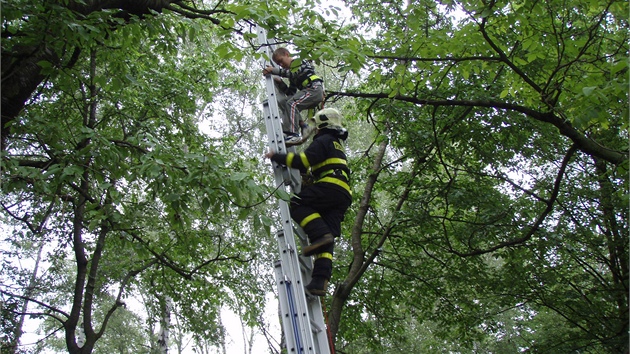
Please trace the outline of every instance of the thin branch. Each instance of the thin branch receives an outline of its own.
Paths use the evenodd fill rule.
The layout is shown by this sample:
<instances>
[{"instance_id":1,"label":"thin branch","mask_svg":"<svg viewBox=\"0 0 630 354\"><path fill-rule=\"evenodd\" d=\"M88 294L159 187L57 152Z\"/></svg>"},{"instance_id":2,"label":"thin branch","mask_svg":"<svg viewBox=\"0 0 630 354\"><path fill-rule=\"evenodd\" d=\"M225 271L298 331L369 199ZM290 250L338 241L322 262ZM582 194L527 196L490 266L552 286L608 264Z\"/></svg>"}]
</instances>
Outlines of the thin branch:
<instances>
[{"instance_id":1,"label":"thin branch","mask_svg":"<svg viewBox=\"0 0 630 354\"><path fill-rule=\"evenodd\" d=\"M193 275L199 272L199 270L209 264L217 261L234 260L241 262L247 262L252 260L242 259L241 260L240 255L224 257L219 257L220 249L217 253L217 256L201 263L190 271L178 265L164 253L159 253L150 247L148 242L143 239L133 231L126 231L135 240L141 243L145 248L148 251L155 257L160 264L172 270L187 280L191 280Z\"/></svg>"},{"instance_id":2,"label":"thin branch","mask_svg":"<svg viewBox=\"0 0 630 354\"><path fill-rule=\"evenodd\" d=\"M485 26L487 22L487 18L483 18L483 19L480 25L480 31L486 41L495 51L500 57L502 62L508 66L520 77L528 84L537 92L542 94L542 89L532 80L519 68L510 60L503 50L500 49L489 36L486 30Z\"/></svg>"},{"instance_id":3,"label":"thin branch","mask_svg":"<svg viewBox=\"0 0 630 354\"><path fill-rule=\"evenodd\" d=\"M97 338L100 338L103 334L110 319L113 314L119 307L124 305L121 299L124 292L130 280L137 275L155 264L159 261L156 259L152 259L141 267L135 270L130 271L126 274L121 283L115 303L108 311L104 319L100 330L96 334Z\"/></svg>"},{"instance_id":4,"label":"thin branch","mask_svg":"<svg viewBox=\"0 0 630 354\"><path fill-rule=\"evenodd\" d=\"M28 301L36 304L52 311L60 314L66 317L69 317L69 314L57 308L42 302L36 299L32 298L28 296L19 295L8 292L4 290L0 290L0 294L6 295L10 297L13 297ZM53 315L49 315L56 318L58 318ZM59 320L62 322L64 321Z\"/></svg>"},{"instance_id":5,"label":"thin branch","mask_svg":"<svg viewBox=\"0 0 630 354\"><path fill-rule=\"evenodd\" d=\"M534 223L529 229L526 234L519 238L513 240L502 242L486 249L480 249L469 252L460 252L449 246L449 251L454 254L461 257L469 257L489 253L502 248L514 246L521 244L529 240L539 228L542 223L551 212L556 201L564 174L569 162L573 155L577 151L577 147L574 143L569 149L565 155L555 180L553 189L550 197L546 202L546 207Z\"/></svg>"}]
</instances>

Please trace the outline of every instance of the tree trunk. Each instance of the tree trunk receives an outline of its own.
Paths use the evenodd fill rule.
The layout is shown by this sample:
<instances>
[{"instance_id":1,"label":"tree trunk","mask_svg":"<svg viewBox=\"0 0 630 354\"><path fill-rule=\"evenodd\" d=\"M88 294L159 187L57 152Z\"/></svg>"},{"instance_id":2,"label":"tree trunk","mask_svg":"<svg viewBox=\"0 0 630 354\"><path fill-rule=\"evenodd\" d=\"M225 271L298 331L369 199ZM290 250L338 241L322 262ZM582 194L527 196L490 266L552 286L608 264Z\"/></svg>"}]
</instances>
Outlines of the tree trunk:
<instances>
[{"instance_id":1,"label":"tree trunk","mask_svg":"<svg viewBox=\"0 0 630 354\"><path fill-rule=\"evenodd\" d=\"M162 316L160 322L160 332L158 336L158 342L159 352L163 354L168 354L169 340L171 321L170 317L171 313L172 305L172 300L169 296L165 296L165 298L160 300L160 305L162 312Z\"/></svg>"},{"instance_id":2,"label":"tree trunk","mask_svg":"<svg viewBox=\"0 0 630 354\"><path fill-rule=\"evenodd\" d=\"M358 280L365 261L365 253L362 247L361 239L363 226L364 221L368 211L373 189L379 175L381 166L388 144L387 140L383 139L378 148L372 167L372 173L366 183L352 230L351 236L353 253L353 261L347 276L344 280L337 288L334 294L332 304L329 313L329 325L333 342L335 341L341 319L342 312L352 290Z\"/></svg>"},{"instance_id":3,"label":"tree trunk","mask_svg":"<svg viewBox=\"0 0 630 354\"><path fill-rule=\"evenodd\" d=\"M41 242L39 247L37 256L33 272L29 281L29 284L24 295L24 299L20 313L20 318L18 324L15 329L14 334L13 342L8 349L12 353L16 353L19 343L21 336L23 333L23 327L28 307L29 300L31 297L36 284L37 276L39 265L41 261L41 256L44 246L44 242Z\"/></svg>"},{"instance_id":4,"label":"tree trunk","mask_svg":"<svg viewBox=\"0 0 630 354\"><path fill-rule=\"evenodd\" d=\"M1 70L2 82L0 91L2 119L1 124L1 151L5 151L10 122L14 120L22 110L37 88L47 76L42 74L38 62L43 61L51 63L53 68L63 70L73 67L79 58L82 48L71 48L64 53L71 53L66 60L60 57L61 53L56 53L50 44L59 39L51 36L44 41L28 46L2 47L2 61ZM121 11L113 16L127 18L131 15L143 16L154 11L161 12L163 8L170 5L174 0L129 1L121 0L96 0L94 1L71 1L66 4L68 9L82 16L107 9L117 9ZM16 34L8 33L5 43L11 43L11 37ZM61 2L55 2L57 6L63 6Z\"/></svg>"},{"instance_id":5,"label":"tree trunk","mask_svg":"<svg viewBox=\"0 0 630 354\"><path fill-rule=\"evenodd\" d=\"M628 305L629 298L628 295L628 280L630 276L628 265L629 259L628 255L626 234L628 230L624 230L617 221L619 211L614 202L614 188L610 179L606 163L596 158L594 158L600 193L600 208L603 219L602 231L606 237L608 250L608 259L607 263L612 277L613 286L618 290L614 292L614 300L617 305L619 317L623 319L624 327L619 329L619 333L623 333L627 339L624 342L626 343L625 353L629 352L628 337L629 310Z\"/></svg>"}]
</instances>

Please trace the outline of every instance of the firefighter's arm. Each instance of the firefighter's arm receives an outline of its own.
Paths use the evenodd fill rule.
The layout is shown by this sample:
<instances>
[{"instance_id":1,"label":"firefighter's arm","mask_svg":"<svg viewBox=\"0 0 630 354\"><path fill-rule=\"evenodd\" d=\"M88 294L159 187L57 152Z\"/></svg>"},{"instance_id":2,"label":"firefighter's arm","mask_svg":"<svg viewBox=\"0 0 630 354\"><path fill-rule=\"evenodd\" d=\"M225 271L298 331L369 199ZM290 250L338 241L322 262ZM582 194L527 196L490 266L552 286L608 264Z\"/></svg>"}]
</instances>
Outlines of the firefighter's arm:
<instances>
[{"instance_id":1,"label":"firefighter's arm","mask_svg":"<svg viewBox=\"0 0 630 354\"><path fill-rule=\"evenodd\" d=\"M290 152L287 154L278 153L271 151L267 153L264 156L275 162L289 167L298 169L305 172L309 165L308 161L303 153L295 154L297 153Z\"/></svg>"}]
</instances>

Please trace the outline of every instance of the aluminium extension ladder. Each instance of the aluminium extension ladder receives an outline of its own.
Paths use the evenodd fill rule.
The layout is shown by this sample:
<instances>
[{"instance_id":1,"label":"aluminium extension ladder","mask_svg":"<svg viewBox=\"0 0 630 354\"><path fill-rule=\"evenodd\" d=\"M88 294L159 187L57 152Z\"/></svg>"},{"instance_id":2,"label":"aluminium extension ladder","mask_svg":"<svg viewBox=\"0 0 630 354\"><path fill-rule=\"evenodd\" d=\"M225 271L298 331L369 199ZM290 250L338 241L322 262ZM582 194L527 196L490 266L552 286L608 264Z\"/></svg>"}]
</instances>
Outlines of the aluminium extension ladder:
<instances>
[{"instance_id":1,"label":"aluminium extension ladder","mask_svg":"<svg viewBox=\"0 0 630 354\"><path fill-rule=\"evenodd\" d=\"M294 226L290 215L289 202L280 199L279 204L282 223L282 227L276 234L280 255L280 259L274 262L276 283L278 290L280 309L287 353L310 354L330 354L327 332L319 297L307 295L304 286L310 282L313 263L311 257L302 257L295 241L297 235L302 247L309 243L306 235L299 225ZM272 75L265 76L267 98L263 103L263 111L268 139L268 145L271 150L279 153L296 152L294 147L287 149L285 145L275 86ZM301 179L300 172L272 162L276 185L284 185L290 187L292 193L299 193L301 186ZM274 65L271 61L275 41L266 39L266 31L259 26L257 26L259 49L267 56L264 65Z\"/></svg>"}]
</instances>

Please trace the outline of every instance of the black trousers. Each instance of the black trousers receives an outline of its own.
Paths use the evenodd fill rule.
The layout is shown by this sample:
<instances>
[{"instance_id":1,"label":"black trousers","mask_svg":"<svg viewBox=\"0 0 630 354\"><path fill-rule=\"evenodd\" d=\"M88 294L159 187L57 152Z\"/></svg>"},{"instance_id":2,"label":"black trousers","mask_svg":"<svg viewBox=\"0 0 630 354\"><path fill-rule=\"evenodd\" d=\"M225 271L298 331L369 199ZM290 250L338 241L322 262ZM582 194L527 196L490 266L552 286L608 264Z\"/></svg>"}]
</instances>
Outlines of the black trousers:
<instances>
[{"instance_id":1,"label":"black trousers","mask_svg":"<svg viewBox=\"0 0 630 354\"><path fill-rule=\"evenodd\" d=\"M351 198L348 194L323 184L315 184L307 187L291 199L291 215L294 221L301 226L312 243L326 234L329 233L336 237L341 236L341 222L343 221L345 213L351 204ZM323 277L329 280L332 273L332 258L334 251L334 242L320 251L322 252L314 257L316 257L312 274L313 277Z\"/></svg>"}]
</instances>

